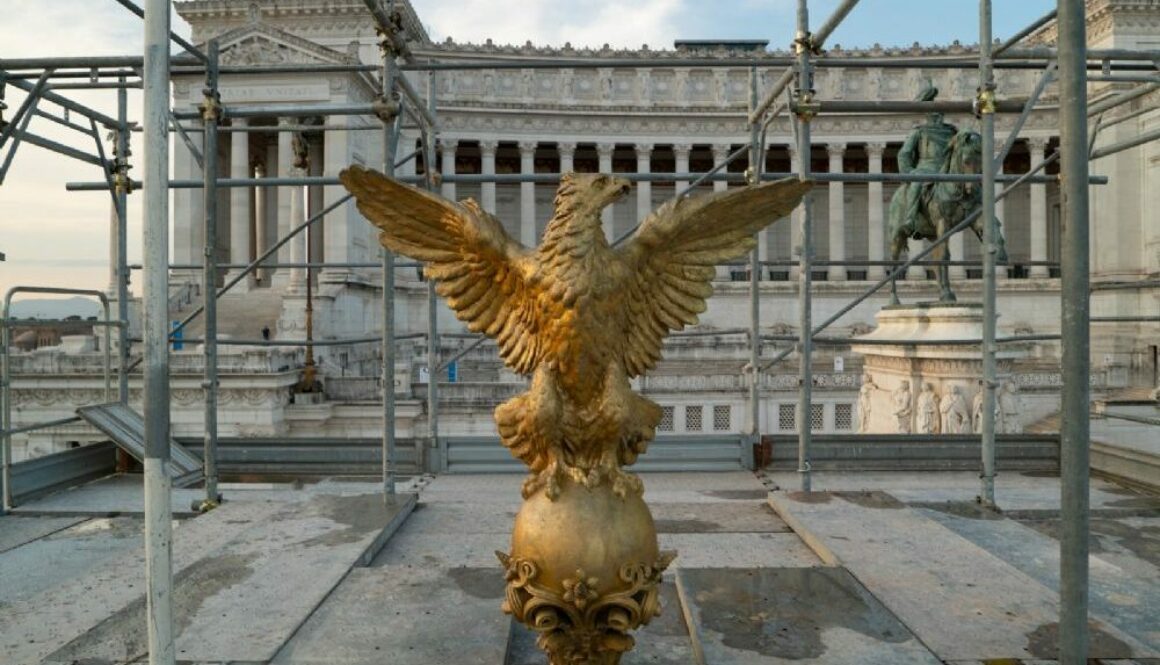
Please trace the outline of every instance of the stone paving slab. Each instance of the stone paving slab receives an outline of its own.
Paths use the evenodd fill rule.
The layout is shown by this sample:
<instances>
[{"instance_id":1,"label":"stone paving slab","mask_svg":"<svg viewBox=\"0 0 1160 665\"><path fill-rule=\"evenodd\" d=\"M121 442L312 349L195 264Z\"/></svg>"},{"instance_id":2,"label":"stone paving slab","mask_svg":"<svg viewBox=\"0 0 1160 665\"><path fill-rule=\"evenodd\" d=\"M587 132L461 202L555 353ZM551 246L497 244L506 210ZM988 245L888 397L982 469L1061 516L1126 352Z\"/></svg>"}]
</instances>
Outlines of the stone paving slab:
<instances>
[{"instance_id":1,"label":"stone paving slab","mask_svg":"<svg viewBox=\"0 0 1160 665\"><path fill-rule=\"evenodd\" d=\"M680 601L673 576L669 573L662 584L660 594L662 613L633 634L636 641L636 648L623 655L620 665L696 665L693 647L681 608ZM546 661L545 654L535 644L537 633L517 622L512 621L504 665L543 665Z\"/></svg>"},{"instance_id":2,"label":"stone paving slab","mask_svg":"<svg viewBox=\"0 0 1160 665\"><path fill-rule=\"evenodd\" d=\"M940 661L846 571L839 568L773 568L727 569L679 569L677 579L689 626L694 626L693 640L703 663L715 665L763 665L775 663L889 665L940 665Z\"/></svg>"},{"instance_id":3,"label":"stone paving slab","mask_svg":"<svg viewBox=\"0 0 1160 665\"><path fill-rule=\"evenodd\" d=\"M793 533L680 533L658 535L659 545L662 550L676 550L678 555L672 566L678 568L699 568L712 567L735 568L764 567L808 567L821 565L821 560Z\"/></svg>"},{"instance_id":4,"label":"stone paving slab","mask_svg":"<svg viewBox=\"0 0 1160 665\"><path fill-rule=\"evenodd\" d=\"M271 665L316 665L366 663L388 663L392 665L494 665L502 663L509 629L509 617L500 611L504 584L502 572L497 569L390 565L353 570L276 656Z\"/></svg>"},{"instance_id":5,"label":"stone paving slab","mask_svg":"<svg viewBox=\"0 0 1160 665\"><path fill-rule=\"evenodd\" d=\"M140 515L144 514L143 476L139 474L122 474L107 477L61 492L54 493L21 505L14 510L14 514L76 516L108 516L125 514ZM175 516L193 516L197 514L191 507L193 501L205 498L204 490L175 488L171 491L172 511Z\"/></svg>"},{"instance_id":6,"label":"stone paving slab","mask_svg":"<svg viewBox=\"0 0 1160 665\"><path fill-rule=\"evenodd\" d=\"M370 565L377 567L382 566L405 565L417 566L493 568L501 572L500 564L495 554L497 550L510 551L510 535L506 533L471 534L421 533L405 530L393 537Z\"/></svg>"},{"instance_id":7,"label":"stone paving slab","mask_svg":"<svg viewBox=\"0 0 1160 665\"><path fill-rule=\"evenodd\" d=\"M208 554L175 576L174 603L175 643L177 659L198 662L267 662L386 530L396 528L415 505L413 495L391 507L384 506L380 495L306 495L299 501L279 504L280 509L253 525L243 536ZM125 659L145 652L145 605L142 597L48 658L52 661L67 663L84 658Z\"/></svg>"},{"instance_id":8,"label":"stone paving slab","mask_svg":"<svg viewBox=\"0 0 1160 665\"><path fill-rule=\"evenodd\" d=\"M791 530L773 511L766 501L753 502L686 503L656 503L650 507L658 533L785 533Z\"/></svg>"},{"instance_id":9,"label":"stone paving slab","mask_svg":"<svg viewBox=\"0 0 1160 665\"><path fill-rule=\"evenodd\" d=\"M111 518L13 518L18 522L36 522L46 519L59 526L62 522L72 523L70 527L49 533L40 538L0 554L0 606L21 603L60 586L85 577L108 562L139 552L142 545L142 521L132 517ZM0 529L7 528L12 522L2 522ZM0 637L0 652L5 647Z\"/></svg>"},{"instance_id":10,"label":"stone paving slab","mask_svg":"<svg viewBox=\"0 0 1160 665\"><path fill-rule=\"evenodd\" d=\"M21 516L9 514L0 517L0 554L19 547L43 537L68 528L81 522L86 518L80 517Z\"/></svg>"},{"instance_id":11,"label":"stone paving slab","mask_svg":"<svg viewBox=\"0 0 1160 665\"><path fill-rule=\"evenodd\" d=\"M1139 516L1114 518L1092 517L1089 521L1091 537L1090 544L1091 551L1102 559L1131 574L1156 584L1160 584L1160 516L1148 517ZM1059 519L1035 519L1020 521L1025 525L1038 531L1058 541L1061 523Z\"/></svg>"},{"instance_id":12,"label":"stone paving slab","mask_svg":"<svg viewBox=\"0 0 1160 665\"><path fill-rule=\"evenodd\" d=\"M886 491L904 503L973 502L980 490L978 474L971 472L813 472L812 487L815 491ZM1058 511L1060 504L1060 482L1057 476L1032 472L1009 472L999 474L996 479L996 502L1005 511ZM1160 507L1156 501L1099 478L1091 478L1091 509L1126 510ZM799 489L800 480L795 472L770 472L765 475L782 490L791 491Z\"/></svg>"},{"instance_id":13,"label":"stone paving slab","mask_svg":"<svg viewBox=\"0 0 1160 665\"><path fill-rule=\"evenodd\" d=\"M838 560L927 646L943 660L980 660L1004 658L1051 658L1058 617L1058 596L1031 577L885 493L771 493L769 500L779 514L788 515L837 556ZM1091 656L1105 658L1151 657L1147 647L1111 626L1095 624Z\"/></svg>"},{"instance_id":14,"label":"stone paving slab","mask_svg":"<svg viewBox=\"0 0 1160 665\"><path fill-rule=\"evenodd\" d=\"M1113 625L1151 647L1154 655L1160 656L1160 582L1135 575L1097 555L1089 556L1089 611L1091 615ZM934 510L921 510L922 514L997 556L1058 594L1060 558L1059 542L1029 527L1009 519L974 519ZM1153 528L1160 533L1160 517Z\"/></svg>"},{"instance_id":15,"label":"stone paving slab","mask_svg":"<svg viewBox=\"0 0 1160 665\"><path fill-rule=\"evenodd\" d=\"M477 505L465 503L445 502L427 502L425 495L423 500L417 505L414 514L408 519L405 529L408 533L425 534L510 534L519 504L510 507L500 504L488 503L486 509L482 509Z\"/></svg>"},{"instance_id":16,"label":"stone paving slab","mask_svg":"<svg viewBox=\"0 0 1160 665\"><path fill-rule=\"evenodd\" d=\"M4 653L6 665L32 665L40 663L50 654L97 626L111 615L140 598L144 587L144 559L142 542L138 539L135 546L114 559L106 561L83 576L74 578L25 600L13 603L0 612L0 646ZM173 568L178 573L275 514L281 508L276 503L226 503L208 514L180 524L174 529Z\"/></svg>"}]
</instances>

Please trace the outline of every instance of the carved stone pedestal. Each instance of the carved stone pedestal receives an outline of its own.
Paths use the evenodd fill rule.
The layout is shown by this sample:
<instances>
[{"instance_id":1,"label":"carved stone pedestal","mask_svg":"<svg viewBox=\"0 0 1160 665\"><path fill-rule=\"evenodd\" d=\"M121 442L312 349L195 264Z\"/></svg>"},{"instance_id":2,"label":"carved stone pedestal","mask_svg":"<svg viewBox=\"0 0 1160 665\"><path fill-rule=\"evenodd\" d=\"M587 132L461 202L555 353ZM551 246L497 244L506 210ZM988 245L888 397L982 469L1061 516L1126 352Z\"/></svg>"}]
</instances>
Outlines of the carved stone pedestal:
<instances>
[{"instance_id":1,"label":"carved stone pedestal","mask_svg":"<svg viewBox=\"0 0 1160 665\"><path fill-rule=\"evenodd\" d=\"M635 643L630 633L660 613L659 588L662 573L677 553L659 551L653 519L638 491L618 496L607 481L590 488L569 478L562 481L557 499L550 499L542 488L527 498L516 518L512 536L512 553L496 552L504 566L507 583L503 610L540 634L536 644L548 654L550 665L616 665Z\"/></svg>"},{"instance_id":2,"label":"carved stone pedestal","mask_svg":"<svg viewBox=\"0 0 1160 665\"><path fill-rule=\"evenodd\" d=\"M981 399L976 399L982 388L982 345L983 312L980 304L963 303L957 304L922 303L914 305L884 307L876 316L877 326L871 333L858 337L850 348L863 356L865 374L859 400L860 431L871 433L969 433L978 431ZM1003 345L997 355L997 378L1002 388L1015 360L1026 355L1023 349ZM998 432L1003 430L1000 416L996 420Z\"/></svg>"}]
</instances>

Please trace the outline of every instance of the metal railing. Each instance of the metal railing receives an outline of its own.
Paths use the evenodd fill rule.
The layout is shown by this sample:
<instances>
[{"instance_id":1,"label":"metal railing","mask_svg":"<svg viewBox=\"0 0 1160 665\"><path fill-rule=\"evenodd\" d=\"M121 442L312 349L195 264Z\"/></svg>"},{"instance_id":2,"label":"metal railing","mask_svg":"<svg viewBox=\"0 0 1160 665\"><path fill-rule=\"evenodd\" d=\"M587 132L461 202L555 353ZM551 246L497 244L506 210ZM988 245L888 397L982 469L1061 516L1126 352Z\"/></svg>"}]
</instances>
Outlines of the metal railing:
<instances>
[{"instance_id":1,"label":"metal railing","mask_svg":"<svg viewBox=\"0 0 1160 665\"><path fill-rule=\"evenodd\" d=\"M114 326L123 326L123 322L111 319L109 299L104 292L91 290L29 286L14 286L6 292L0 316L0 481L3 485L2 508L7 511L14 507L11 481L12 455L12 435L75 422L79 417L64 418L12 428L12 409L13 391L10 356L11 350L13 321L10 316L12 297L19 293L90 296L98 298L102 305L104 317L99 323L103 329L103 360L104 402L112 401L112 362L110 329ZM66 323L66 320L56 320L57 323Z\"/></svg>"}]
</instances>

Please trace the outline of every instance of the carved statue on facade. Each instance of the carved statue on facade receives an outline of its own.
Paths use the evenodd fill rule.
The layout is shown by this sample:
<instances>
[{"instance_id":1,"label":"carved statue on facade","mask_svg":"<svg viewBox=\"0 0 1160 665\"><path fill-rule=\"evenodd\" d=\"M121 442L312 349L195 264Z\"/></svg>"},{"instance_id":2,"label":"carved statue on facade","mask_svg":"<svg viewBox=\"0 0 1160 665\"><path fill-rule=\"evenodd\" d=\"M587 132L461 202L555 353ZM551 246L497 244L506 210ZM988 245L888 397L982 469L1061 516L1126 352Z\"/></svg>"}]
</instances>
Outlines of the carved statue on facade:
<instances>
[{"instance_id":1,"label":"carved statue on facade","mask_svg":"<svg viewBox=\"0 0 1160 665\"><path fill-rule=\"evenodd\" d=\"M1021 398L1018 392L1018 385L1012 380L1007 380L1002 383L996 395L997 406L1002 418L1002 431L1006 433L1017 434L1024 432L1020 421Z\"/></svg>"},{"instance_id":2,"label":"carved statue on facade","mask_svg":"<svg viewBox=\"0 0 1160 665\"><path fill-rule=\"evenodd\" d=\"M908 434L912 432L912 398L909 381L903 380L900 385L892 394L893 412L897 420L897 429L898 433Z\"/></svg>"},{"instance_id":3,"label":"carved statue on facade","mask_svg":"<svg viewBox=\"0 0 1160 665\"><path fill-rule=\"evenodd\" d=\"M969 433L971 425L971 420L965 400L958 385L951 385L947 393L943 397L939 407L942 414L942 432L949 434Z\"/></svg>"},{"instance_id":4,"label":"carved statue on facade","mask_svg":"<svg viewBox=\"0 0 1160 665\"><path fill-rule=\"evenodd\" d=\"M931 383L925 382L918 397L916 423L918 434L938 434L939 430L939 400Z\"/></svg>"},{"instance_id":5,"label":"carved statue on facade","mask_svg":"<svg viewBox=\"0 0 1160 665\"><path fill-rule=\"evenodd\" d=\"M741 256L755 246L755 233L791 211L812 185L791 179L667 202L651 215L623 247L611 247L601 225L601 210L630 192L629 181L602 174L564 174L540 247L530 250L508 236L501 222L470 199L455 203L355 165L339 175L365 217L381 229L380 240L387 248L426 263L425 274L436 282L436 290L470 330L496 337L503 361L520 374L531 375L531 389L496 408L495 416L502 443L533 471L523 488L525 503L516 519L510 554L499 553L508 575L505 610L537 631L553 665L616 662L634 643L628 632L658 614L657 585L672 556L658 552L654 523L641 497L641 481L620 468L635 461L653 437L661 416L660 406L632 391L629 380L656 365L667 333L696 323L711 293L716 264Z\"/></svg>"},{"instance_id":6,"label":"carved statue on facade","mask_svg":"<svg viewBox=\"0 0 1160 665\"><path fill-rule=\"evenodd\" d=\"M903 183L892 197L889 209L889 237L891 241L891 257L895 262L907 249L909 239L938 239L981 206L981 188L978 183L947 182L931 183ZM955 126L945 122L941 113L935 112L928 115L927 122L914 128L898 153L898 169L903 174L976 174L981 172L982 151L980 134L970 130L959 131ZM956 298L950 286L948 267L944 264L937 267L940 289L940 302L954 302ZM997 248L996 261L1003 264L1008 260L998 218L993 218ZM950 260L949 246L944 242L931 253L934 260ZM932 101L938 96L938 89L928 84L918 97L918 101ZM982 242L983 228L981 220L977 219L970 227ZM890 304L898 304L896 285L892 280Z\"/></svg>"},{"instance_id":7,"label":"carved statue on facade","mask_svg":"<svg viewBox=\"0 0 1160 665\"><path fill-rule=\"evenodd\" d=\"M974 425L973 429L974 433L982 433L984 389L980 380L980 388L976 393L972 401L972 421ZM995 430L997 433L1006 431L1006 426L1003 415L1001 395L997 390L994 407L994 418Z\"/></svg>"},{"instance_id":8,"label":"carved statue on facade","mask_svg":"<svg viewBox=\"0 0 1160 665\"><path fill-rule=\"evenodd\" d=\"M862 384L859 393L859 410L858 431L861 433L869 432L871 428L871 414L873 394L878 388L869 374L864 374L862 378Z\"/></svg>"}]
</instances>

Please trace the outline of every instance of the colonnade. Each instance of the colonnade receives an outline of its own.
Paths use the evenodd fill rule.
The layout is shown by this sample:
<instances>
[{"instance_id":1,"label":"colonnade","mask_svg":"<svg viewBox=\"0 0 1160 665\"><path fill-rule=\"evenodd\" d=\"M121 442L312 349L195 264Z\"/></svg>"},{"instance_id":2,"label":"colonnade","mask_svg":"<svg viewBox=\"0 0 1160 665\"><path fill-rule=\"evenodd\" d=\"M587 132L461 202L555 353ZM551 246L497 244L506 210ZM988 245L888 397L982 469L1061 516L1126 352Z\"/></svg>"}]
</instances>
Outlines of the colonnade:
<instances>
[{"instance_id":1,"label":"colonnade","mask_svg":"<svg viewBox=\"0 0 1160 665\"><path fill-rule=\"evenodd\" d=\"M440 138L438 148L442 171L450 173L457 161L469 161L468 173L497 174L497 154L504 153L508 172L518 163L518 173L535 173L537 153L557 159L556 171L565 172L576 169L578 151L584 151L588 170L611 172L634 169L638 173L651 173L659 150L664 152L665 171L691 173L691 165L722 164L735 146L725 143L706 144L637 142L630 145L604 141L555 141ZM247 263L322 207L322 187L235 187L222 190L228 198L218 206L221 217L228 211L229 232L218 237L228 239L228 261L233 264ZM815 189L815 197L826 197L828 213L815 219L829 231L816 259L838 262L859 258L872 262L887 259L886 217L887 197L894 186L878 182L855 185L834 182ZM328 132L325 139L298 135L290 131L261 132L251 155L251 132L232 131L221 158L223 178L331 175L340 165L322 157L330 147L331 135L352 132ZM851 149L857 153L854 170L879 175L889 166L888 153L902 141L882 141L854 142L831 141L815 148L815 169L822 149L830 173L841 173L851 169ZM187 194L180 196L175 211L177 263L201 261L201 190L176 190ZM1022 248L1024 261L1040 262L1048 260L1048 187L1044 184L1030 184L1028 209L1029 245ZM551 210L537 209L537 184L499 185L519 194L517 209L504 211L513 224L513 235L526 245L538 243L537 219L550 216ZM303 268L274 269L248 276L240 288L272 286L294 293L304 289L306 272ZM300 263L335 256L349 256L349 252L322 252L322 238L316 238L308 251L306 237L300 233L277 253L279 262ZM830 265L814 275L831 282L857 278L876 280L886 276L886 267ZM764 261L792 261L798 228L794 222L790 241L772 249L768 229L759 240L759 258ZM640 221L654 208L653 183L636 183L634 199L616 204L634 210L633 221ZM185 147L178 141L176 177L195 177L200 173ZM795 164L795 145L767 146L767 163ZM483 209L497 214L497 185L493 182L477 187ZM1035 137L1025 141L1032 164L1040 161L1049 145L1047 137ZM463 193L454 182L443 181L440 194L453 200ZM955 260L965 257L962 234L950 240L950 249ZM763 279L773 273L795 279L796 265L764 270ZM613 207L605 210L604 229L610 239L615 237ZM1033 265L1027 275L1036 279L1050 275L1047 266ZM295 152L295 146L309 154L309 169L304 168ZM400 167L400 175L414 175L417 159ZM963 266L952 266L952 278L961 279L969 274ZM350 236L327 234L328 242L351 243ZM1001 202L998 211L1006 226L1026 222L1007 219ZM922 268L908 272L908 279L925 279ZM864 204L850 205L850 195L866 196ZM720 192L731 185L715 180L711 189ZM281 125L301 124L298 118L282 118ZM676 192L687 188L688 180L675 182ZM847 239L856 238L857 251L847 246ZM234 128L245 127L245 119L234 119ZM912 241L911 251L920 249L923 241ZM404 147L415 139L404 137ZM227 249L219 246L220 259ZM859 233L865 233L864 248Z\"/></svg>"}]
</instances>

